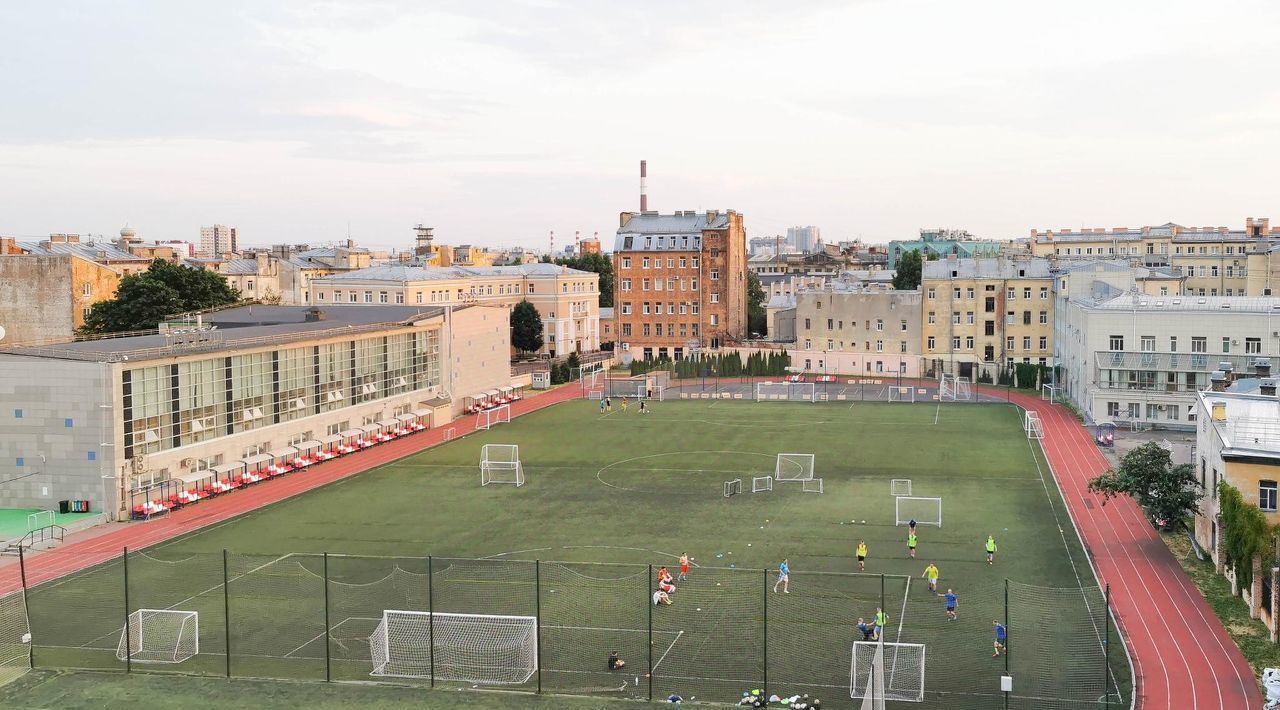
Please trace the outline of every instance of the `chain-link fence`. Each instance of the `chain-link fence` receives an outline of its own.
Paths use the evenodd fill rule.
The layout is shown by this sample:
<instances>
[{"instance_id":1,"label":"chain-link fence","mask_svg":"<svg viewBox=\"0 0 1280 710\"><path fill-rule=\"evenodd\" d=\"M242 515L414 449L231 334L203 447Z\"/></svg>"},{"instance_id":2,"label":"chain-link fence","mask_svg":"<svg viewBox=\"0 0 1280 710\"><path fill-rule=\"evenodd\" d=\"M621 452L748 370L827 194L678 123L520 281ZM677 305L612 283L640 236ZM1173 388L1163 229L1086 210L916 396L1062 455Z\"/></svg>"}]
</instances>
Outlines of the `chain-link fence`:
<instances>
[{"instance_id":1,"label":"chain-link fence","mask_svg":"<svg viewBox=\"0 0 1280 710\"><path fill-rule=\"evenodd\" d=\"M423 557L381 557L315 554L167 553L164 547L128 553L0 599L0 673L7 667L83 668L338 682L386 682L642 699L670 696L732 702L754 688L782 695L808 693L832 707L855 706L856 644L870 637L857 624L874 627L877 612L884 613L886 688L920 707L989 708L1001 703L1000 676L1014 677L1010 708L1119 708L1128 678L1116 679L1110 647L1106 596L1096 590L1052 589L1009 583L1002 624L1008 629L1007 657L993 659L984 619L952 626L936 611L937 596L917 581L891 574L793 573L787 590L778 584L776 571L694 567L688 580L675 579L669 602L655 599L660 571L649 565Z\"/></svg>"}]
</instances>

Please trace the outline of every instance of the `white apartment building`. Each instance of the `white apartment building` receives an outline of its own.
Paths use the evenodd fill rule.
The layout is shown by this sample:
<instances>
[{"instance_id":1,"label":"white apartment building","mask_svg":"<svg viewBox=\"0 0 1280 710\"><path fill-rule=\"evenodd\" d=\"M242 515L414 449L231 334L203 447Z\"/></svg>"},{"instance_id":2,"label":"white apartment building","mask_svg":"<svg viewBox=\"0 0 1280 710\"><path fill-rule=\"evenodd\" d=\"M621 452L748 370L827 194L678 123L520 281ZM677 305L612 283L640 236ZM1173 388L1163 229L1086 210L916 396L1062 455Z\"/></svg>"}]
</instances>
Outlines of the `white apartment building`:
<instances>
[{"instance_id":1,"label":"white apartment building","mask_svg":"<svg viewBox=\"0 0 1280 710\"><path fill-rule=\"evenodd\" d=\"M200 227L200 253L205 256L216 257L226 254L239 252L237 229L226 225L216 224L209 227Z\"/></svg>"}]
</instances>

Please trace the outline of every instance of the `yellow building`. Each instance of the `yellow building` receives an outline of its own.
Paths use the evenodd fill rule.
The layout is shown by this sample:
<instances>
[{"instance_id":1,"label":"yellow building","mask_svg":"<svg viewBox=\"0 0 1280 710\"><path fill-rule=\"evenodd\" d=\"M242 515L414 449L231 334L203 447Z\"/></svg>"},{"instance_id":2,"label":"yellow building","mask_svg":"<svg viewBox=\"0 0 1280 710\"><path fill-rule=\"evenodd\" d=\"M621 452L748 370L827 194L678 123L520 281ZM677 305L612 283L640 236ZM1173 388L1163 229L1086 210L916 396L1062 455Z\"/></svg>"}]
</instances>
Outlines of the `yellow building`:
<instances>
[{"instance_id":1,"label":"yellow building","mask_svg":"<svg viewBox=\"0 0 1280 710\"><path fill-rule=\"evenodd\" d=\"M943 260L924 262L922 277L922 353L927 374L952 373L975 381L980 378L995 380L1001 369L1016 362L1048 365L1053 352L1053 282L1047 259L1014 259L996 258L960 259L953 256Z\"/></svg>"}]
</instances>

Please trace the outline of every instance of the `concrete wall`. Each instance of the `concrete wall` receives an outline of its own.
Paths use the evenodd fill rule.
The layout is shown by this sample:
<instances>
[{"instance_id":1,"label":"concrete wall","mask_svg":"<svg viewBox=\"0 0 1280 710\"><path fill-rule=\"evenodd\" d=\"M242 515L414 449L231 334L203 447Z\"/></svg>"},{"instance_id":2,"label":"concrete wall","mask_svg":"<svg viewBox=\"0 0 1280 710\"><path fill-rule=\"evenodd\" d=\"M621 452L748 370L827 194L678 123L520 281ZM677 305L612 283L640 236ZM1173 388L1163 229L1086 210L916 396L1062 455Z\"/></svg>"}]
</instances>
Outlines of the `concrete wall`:
<instances>
[{"instance_id":1,"label":"concrete wall","mask_svg":"<svg viewBox=\"0 0 1280 710\"><path fill-rule=\"evenodd\" d=\"M107 403L109 395L107 367L99 363L42 359L0 354L0 455L0 505L4 507L38 507L53 510L61 499L89 499L95 511L112 507L114 499L104 500L114 489L113 482L102 478L114 472L116 446L102 446L115 440L111 422L113 409Z\"/></svg>"},{"instance_id":2,"label":"concrete wall","mask_svg":"<svg viewBox=\"0 0 1280 710\"><path fill-rule=\"evenodd\" d=\"M71 257L67 255L51 256L12 255L0 257L0 325L6 329L4 344L9 345L45 340L70 337L75 326L73 318Z\"/></svg>"},{"instance_id":3,"label":"concrete wall","mask_svg":"<svg viewBox=\"0 0 1280 710\"><path fill-rule=\"evenodd\" d=\"M450 318L446 374L455 416L462 410L464 398L488 390L510 385L512 379L510 369L510 329L509 310L504 306L472 306L453 310Z\"/></svg>"}]
</instances>

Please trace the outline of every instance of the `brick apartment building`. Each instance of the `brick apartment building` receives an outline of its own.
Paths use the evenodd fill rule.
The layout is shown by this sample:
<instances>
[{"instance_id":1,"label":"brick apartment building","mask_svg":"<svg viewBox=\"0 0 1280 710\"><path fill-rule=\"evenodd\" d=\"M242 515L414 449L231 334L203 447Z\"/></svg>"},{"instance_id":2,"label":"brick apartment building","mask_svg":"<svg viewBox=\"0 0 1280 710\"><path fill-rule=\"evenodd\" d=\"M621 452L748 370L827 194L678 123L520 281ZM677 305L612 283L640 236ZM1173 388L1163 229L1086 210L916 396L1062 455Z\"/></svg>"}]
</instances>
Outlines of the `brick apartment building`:
<instances>
[{"instance_id":1,"label":"brick apartment building","mask_svg":"<svg viewBox=\"0 0 1280 710\"><path fill-rule=\"evenodd\" d=\"M746 289L747 242L742 215L732 210L722 212L711 210L704 213L689 211L661 214L651 211L621 213L614 247L616 338L620 348L639 358L684 358L695 343L701 348L718 348L731 341L745 340L747 316Z\"/></svg>"}]
</instances>

